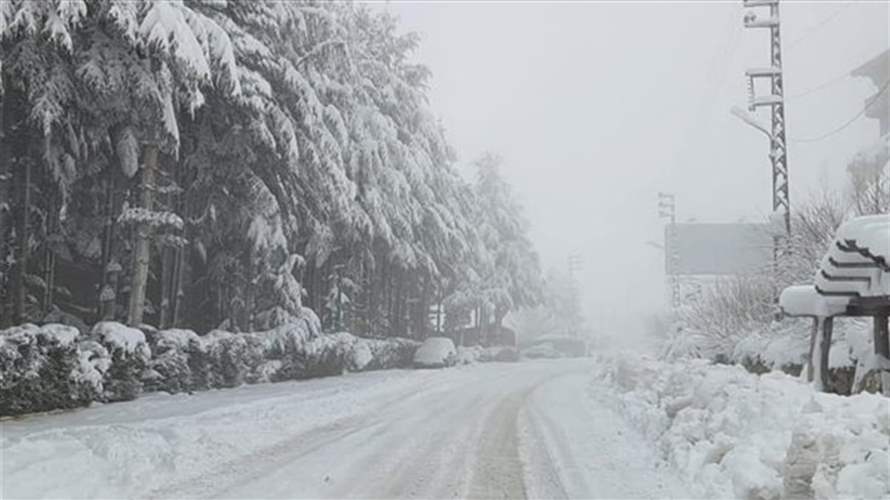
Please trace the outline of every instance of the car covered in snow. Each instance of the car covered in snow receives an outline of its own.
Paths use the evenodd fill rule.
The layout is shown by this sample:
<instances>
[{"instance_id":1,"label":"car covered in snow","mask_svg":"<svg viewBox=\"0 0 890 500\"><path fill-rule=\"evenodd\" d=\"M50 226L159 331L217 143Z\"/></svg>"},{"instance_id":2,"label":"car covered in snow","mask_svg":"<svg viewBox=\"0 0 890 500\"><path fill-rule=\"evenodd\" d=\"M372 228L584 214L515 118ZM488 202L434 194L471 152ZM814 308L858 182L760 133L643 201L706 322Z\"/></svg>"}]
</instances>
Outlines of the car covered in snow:
<instances>
[{"instance_id":1,"label":"car covered in snow","mask_svg":"<svg viewBox=\"0 0 890 500\"><path fill-rule=\"evenodd\" d=\"M542 342L525 349L522 352L522 356L529 359L538 359L543 358L554 359L563 357L563 353L556 349L552 342Z\"/></svg>"},{"instance_id":2,"label":"car covered in snow","mask_svg":"<svg viewBox=\"0 0 890 500\"><path fill-rule=\"evenodd\" d=\"M430 337L424 341L422 345L416 350L413 361L415 368L441 368L455 365L457 361L457 351L452 339L445 337Z\"/></svg>"}]
</instances>

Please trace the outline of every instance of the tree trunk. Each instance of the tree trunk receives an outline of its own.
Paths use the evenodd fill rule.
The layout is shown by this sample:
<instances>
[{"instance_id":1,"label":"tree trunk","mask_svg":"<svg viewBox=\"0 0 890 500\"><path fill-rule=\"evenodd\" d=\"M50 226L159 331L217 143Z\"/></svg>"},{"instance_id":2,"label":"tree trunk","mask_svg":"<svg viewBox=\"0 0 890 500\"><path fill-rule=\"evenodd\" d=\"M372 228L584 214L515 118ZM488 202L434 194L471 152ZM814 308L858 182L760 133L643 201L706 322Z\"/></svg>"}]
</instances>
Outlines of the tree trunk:
<instances>
[{"instance_id":1,"label":"tree trunk","mask_svg":"<svg viewBox=\"0 0 890 500\"><path fill-rule=\"evenodd\" d=\"M51 312L54 299L55 263L55 241L57 240L58 220L58 210L55 203L55 198L51 198L48 203L49 205L46 220L47 231L44 250L44 279L45 287L43 301L43 313L45 315Z\"/></svg>"},{"instance_id":2,"label":"tree trunk","mask_svg":"<svg viewBox=\"0 0 890 500\"><path fill-rule=\"evenodd\" d=\"M15 324L23 323L27 320L26 315L26 302L27 292L26 279L28 263L30 255L29 243L30 235L31 187L31 176L32 170L30 158L21 158L23 164L16 169L19 182L17 188L19 200L16 234L16 253L15 266L13 272L13 320Z\"/></svg>"},{"instance_id":3,"label":"tree trunk","mask_svg":"<svg viewBox=\"0 0 890 500\"><path fill-rule=\"evenodd\" d=\"M26 218L29 216L30 208L23 205L26 200L30 206L30 162L28 157L29 131L27 123L27 115L25 91L14 84L5 72L2 75L2 85L6 92L2 96L2 137L0 137L0 177L0 186L3 190L0 206L0 264L2 273L0 281L3 302L0 306L0 325L20 323L24 320L25 299L26 295L24 278L27 264L27 234L28 226ZM17 265L21 257L26 258L22 265ZM7 199L12 201L3 208Z\"/></svg>"},{"instance_id":4,"label":"tree trunk","mask_svg":"<svg viewBox=\"0 0 890 500\"><path fill-rule=\"evenodd\" d=\"M97 319L101 319L105 320L109 319L109 315L113 315L113 303L109 304L105 303L102 299L103 292L107 286L110 286L110 278L109 267L113 254L113 242L115 220L114 213L114 201L115 191L114 172L112 168L108 168L104 184L105 192L105 205L101 267L101 280L96 299L97 307L96 311Z\"/></svg>"},{"instance_id":5,"label":"tree trunk","mask_svg":"<svg viewBox=\"0 0 890 500\"><path fill-rule=\"evenodd\" d=\"M144 306L148 277L150 257L150 225L146 223L138 226L136 232L133 259L133 275L129 300L128 317L128 324L135 326L143 323ZM155 172L157 168L159 150L156 144L145 145L144 152L144 160L142 176L142 208L151 211L153 203L153 192L155 181Z\"/></svg>"},{"instance_id":6,"label":"tree trunk","mask_svg":"<svg viewBox=\"0 0 890 500\"><path fill-rule=\"evenodd\" d=\"M180 327L182 324L182 306L184 298L183 280L185 260L185 248L178 246L175 250L173 278L173 295L174 300L172 306L172 327Z\"/></svg>"},{"instance_id":7,"label":"tree trunk","mask_svg":"<svg viewBox=\"0 0 890 500\"><path fill-rule=\"evenodd\" d=\"M158 326L161 329L169 328L172 321L172 306L174 267L174 261L173 248L169 246L162 248L160 281L161 289L160 312Z\"/></svg>"},{"instance_id":8,"label":"tree trunk","mask_svg":"<svg viewBox=\"0 0 890 500\"><path fill-rule=\"evenodd\" d=\"M10 239L10 225L9 216L11 207L4 202L0 202L0 328L5 328L11 319L11 312L8 308L9 282L9 271L6 264L11 251L9 243ZM0 200L11 200L11 192L8 182L12 174L10 155L10 149L6 140L7 132L6 110L8 99L0 94L0 134ZM4 77L2 84L7 84Z\"/></svg>"}]
</instances>

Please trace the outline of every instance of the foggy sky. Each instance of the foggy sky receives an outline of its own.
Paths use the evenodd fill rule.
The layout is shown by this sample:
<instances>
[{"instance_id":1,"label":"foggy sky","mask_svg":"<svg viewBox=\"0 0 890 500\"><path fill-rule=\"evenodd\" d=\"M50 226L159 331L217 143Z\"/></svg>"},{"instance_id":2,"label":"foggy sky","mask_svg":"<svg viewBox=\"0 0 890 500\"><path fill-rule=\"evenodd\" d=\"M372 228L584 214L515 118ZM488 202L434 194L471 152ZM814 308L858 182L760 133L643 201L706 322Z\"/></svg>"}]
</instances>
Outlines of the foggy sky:
<instances>
[{"instance_id":1,"label":"foggy sky","mask_svg":"<svg viewBox=\"0 0 890 500\"><path fill-rule=\"evenodd\" d=\"M662 239L662 223L656 214L656 192L676 192L680 221L722 222L762 220L772 210L767 138L729 114L730 106L746 104L744 69L769 65L768 30L743 29L741 0L731 2L461 3L394 2L378 5L400 16L402 29L421 33L422 45L415 58L432 69L431 102L459 156L460 171L472 176L469 163L486 150L504 157L503 171L524 203L544 269L555 265L565 270L568 254L582 254L585 313L591 326L615 332L639 329L639 312L664 308L663 255L643 242ZM781 7L786 96L794 96L843 74L887 48L890 10L887 2L784 2ZM801 144L788 140L792 205L823 186L842 186L847 161L858 149L878 139L877 122L863 118L842 132L819 143ZM835 128L856 114L875 89L867 80L846 77L814 93L786 102L789 139L815 137Z\"/></svg>"}]
</instances>

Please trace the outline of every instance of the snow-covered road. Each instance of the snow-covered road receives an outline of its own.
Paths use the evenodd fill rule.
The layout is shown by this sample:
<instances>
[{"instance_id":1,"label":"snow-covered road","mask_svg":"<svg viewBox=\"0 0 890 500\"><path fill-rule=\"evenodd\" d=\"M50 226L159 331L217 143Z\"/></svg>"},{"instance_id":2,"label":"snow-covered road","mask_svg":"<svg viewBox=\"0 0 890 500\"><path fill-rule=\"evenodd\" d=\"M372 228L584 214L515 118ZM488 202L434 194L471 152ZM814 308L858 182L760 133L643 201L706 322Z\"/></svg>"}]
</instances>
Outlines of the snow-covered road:
<instances>
[{"instance_id":1,"label":"snow-covered road","mask_svg":"<svg viewBox=\"0 0 890 500\"><path fill-rule=\"evenodd\" d=\"M686 497L685 492L668 468L660 467L646 443L617 416L588 396L590 360L475 365L436 371L390 371L356 374L319 380L262 385L188 395L151 395L133 402L95 407L79 411L3 422L0 455L3 498L45 497L254 498L337 498L356 497L481 498L564 497L601 498Z\"/></svg>"}]
</instances>

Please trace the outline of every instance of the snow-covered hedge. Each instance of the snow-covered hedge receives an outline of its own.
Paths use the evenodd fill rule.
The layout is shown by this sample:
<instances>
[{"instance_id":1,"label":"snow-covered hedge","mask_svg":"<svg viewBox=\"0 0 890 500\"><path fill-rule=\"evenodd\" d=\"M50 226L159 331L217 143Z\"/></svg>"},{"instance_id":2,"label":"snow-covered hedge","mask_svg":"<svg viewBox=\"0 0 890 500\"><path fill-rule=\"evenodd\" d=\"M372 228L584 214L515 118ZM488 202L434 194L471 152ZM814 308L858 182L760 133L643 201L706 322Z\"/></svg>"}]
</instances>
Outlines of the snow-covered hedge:
<instances>
[{"instance_id":1,"label":"snow-covered hedge","mask_svg":"<svg viewBox=\"0 0 890 500\"><path fill-rule=\"evenodd\" d=\"M0 331L0 415L13 415L31 412L83 406L104 396L104 381L111 364L109 352L99 343L81 337L80 332L74 327L56 324L39 327L31 323Z\"/></svg>"},{"instance_id":2,"label":"snow-covered hedge","mask_svg":"<svg viewBox=\"0 0 890 500\"><path fill-rule=\"evenodd\" d=\"M801 380L779 372L755 375L736 365L715 365L703 360L663 362L637 355L619 356L602 360L593 374L591 391L597 399L614 407L656 444L661 454L678 470L697 496L712 498L778 499L783 498L886 498L890 493L890 399L878 395L864 394L849 397L817 392Z\"/></svg>"},{"instance_id":3,"label":"snow-covered hedge","mask_svg":"<svg viewBox=\"0 0 890 500\"><path fill-rule=\"evenodd\" d=\"M400 368L408 368L412 366L414 354L420 345L420 342L413 340L401 338L387 338L383 339L364 339L371 351L372 359L366 368L368 370Z\"/></svg>"},{"instance_id":4,"label":"snow-covered hedge","mask_svg":"<svg viewBox=\"0 0 890 500\"><path fill-rule=\"evenodd\" d=\"M111 365L105 374L104 385L104 401L122 401L136 399L143 390L143 373L146 369L151 358L151 352L142 331L116 322L99 322L93 328L91 334L109 353L111 357Z\"/></svg>"},{"instance_id":5,"label":"snow-covered hedge","mask_svg":"<svg viewBox=\"0 0 890 500\"><path fill-rule=\"evenodd\" d=\"M187 392L236 386L246 383L271 382L342 374L346 371L355 371L409 367L419 343L404 338L365 339L346 333L320 334L317 318L312 314L301 320L262 332L238 333L216 330L202 336L190 330L176 329L158 331L146 325L136 329L114 322L98 322L86 336L73 327L57 324L39 326L28 324L0 331L0 416L82 406L94 401L110 402L134 399L143 391Z\"/></svg>"},{"instance_id":6,"label":"snow-covered hedge","mask_svg":"<svg viewBox=\"0 0 890 500\"><path fill-rule=\"evenodd\" d=\"M319 334L312 322L294 322L267 331L247 333L232 333L217 329L201 337L190 330L167 330L154 333L149 337L153 352L147 383L150 389L177 392L236 386L245 383L271 382L337 375L344 372L408 367L418 344L414 341L403 339L365 339L343 332L331 334Z\"/></svg>"}]
</instances>

